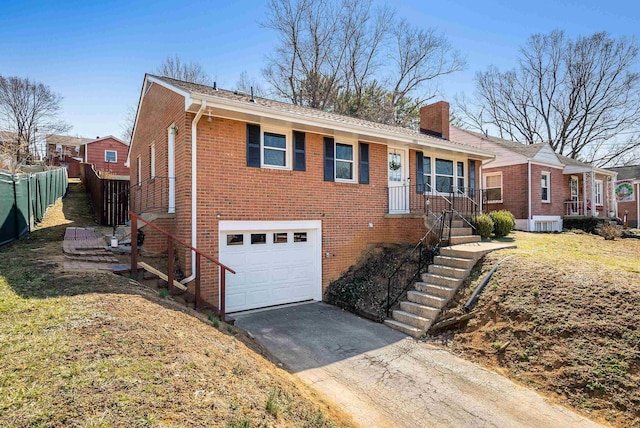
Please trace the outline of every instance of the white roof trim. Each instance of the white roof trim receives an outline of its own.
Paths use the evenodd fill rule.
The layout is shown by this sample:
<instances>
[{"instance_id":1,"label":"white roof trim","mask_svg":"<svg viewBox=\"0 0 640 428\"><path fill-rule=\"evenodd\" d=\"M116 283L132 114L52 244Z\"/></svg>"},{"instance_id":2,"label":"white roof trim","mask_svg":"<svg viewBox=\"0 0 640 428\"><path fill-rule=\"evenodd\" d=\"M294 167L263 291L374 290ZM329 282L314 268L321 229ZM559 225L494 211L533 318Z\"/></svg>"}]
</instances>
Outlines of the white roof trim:
<instances>
[{"instance_id":1,"label":"white roof trim","mask_svg":"<svg viewBox=\"0 0 640 428\"><path fill-rule=\"evenodd\" d=\"M82 145L86 145L101 141L108 139L112 139L124 145L128 146L130 145L120 139L112 135L108 135L108 136L98 138L94 140L83 143L82 144Z\"/></svg>"},{"instance_id":2,"label":"white roof trim","mask_svg":"<svg viewBox=\"0 0 640 428\"><path fill-rule=\"evenodd\" d=\"M197 94L207 103L207 107L214 109L229 110L245 114L258 116L266 118L288 122L293 122L309 126L320 126L340 132L355 133L394 141L421 147L425 147L457 152L474 155L486 159L493 159L494 155L462 144L449 142L448 140L440 140L427 136L420 138L415 138L385 129L377 129L354 124L344 124L327 118L309 117L293 112L275 111L271 108L257 104L250 104L244 101L229 100L205 94ZM193 98L194 103L200 104L201 100Z\"/></svg>"}]
</instances>

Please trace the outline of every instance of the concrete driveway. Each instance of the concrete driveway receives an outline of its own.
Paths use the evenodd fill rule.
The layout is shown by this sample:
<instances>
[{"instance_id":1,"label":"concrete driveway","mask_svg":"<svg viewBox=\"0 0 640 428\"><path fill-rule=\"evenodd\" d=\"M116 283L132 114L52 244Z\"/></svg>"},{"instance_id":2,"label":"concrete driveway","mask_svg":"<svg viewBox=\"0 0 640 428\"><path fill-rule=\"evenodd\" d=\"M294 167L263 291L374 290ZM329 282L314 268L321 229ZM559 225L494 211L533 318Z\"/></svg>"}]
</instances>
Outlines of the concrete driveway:
<instances>
[{"instance_id":1,"label":"concrete driveway","mask_svg":"<svg viewBox=\"0 0 640 428\"><path fill-rule=\"evenodd\" d=\"M562 407L548 403L533 391L519 386L499 375L456 357L447 352L414 340L381 324L362 319L338 308L321 303L312 303L237 315L237 325L247 330L291 371L349 412L358 423L366 427L593 427L600 426Z\"/></svg>"}]
</instances>

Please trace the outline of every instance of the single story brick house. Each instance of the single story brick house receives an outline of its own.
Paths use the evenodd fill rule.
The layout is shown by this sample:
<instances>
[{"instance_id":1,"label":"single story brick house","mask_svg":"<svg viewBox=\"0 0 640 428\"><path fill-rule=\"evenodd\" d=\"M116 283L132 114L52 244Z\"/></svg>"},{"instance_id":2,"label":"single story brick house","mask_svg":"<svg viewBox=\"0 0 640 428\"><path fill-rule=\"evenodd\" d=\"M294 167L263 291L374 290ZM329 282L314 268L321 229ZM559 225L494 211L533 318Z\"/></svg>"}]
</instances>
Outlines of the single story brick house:
<instances>
[{"instance_id":1,"label":"single story brick house","mask_svg":"<svg viewBox=\"0 0 640 428\"><path fill-rule=\"evenodd\" d=\"M131 205L137 213L155 212L153 223L233 269L237 274L227 273L226 310L231 312L307 300L322 300L323 290L353 264L372 243L416 243L425 234L426 186L449 190L452 186L475 187L479 182L480 163L494 157L485 150L454 143L445 136L376 123L245 94L145 74L128 159L131 170ZM202 265L202 298L218 306L219 267L207 262ZM177 248L179 263L186 277L183 282L193 286L195 263L190 250ZM165 237L146 229L145 250L165 252Z\"/></svg>"},{"instance_id":2,"label":"single story brick house","mask_svg":"<svg viewBox=\"0 0 640 428\"><path fill-rule=\"evenodd\" d=\"M84 142L80 147L80 156L84 163L92 164L97 172L106 172L115 175L126 176L130 176L130 169L126 164L129 146L127 143L111 135L104 137L98 137L95 139Z\"/></svg>"},{"instance_id":3,"label":"single story brick house","mask_svg":"<svg viewBox=\"0 0 640 428\"><path fill-rule=\"evenodd\" d=\"M516 229L528 231L561 231L563 227L563 219L586 217L617 217L617 209L613 189L616 178L616 171L593 167L589 164L556 154L549 144L543 143L527 145L474 132L451 126L451 138L462 144L496 153L496 158L482 164L482 187L486 191L483 203L485 210L496 210L505 209L510 211L516 216Z\"/></svg>"},{"instance_id":4,"label":"single story brick house","mask_svg":"<svg viewBox=\"0 0 640 428\"><path fill-rule=\"evenodd\" d=\"M623 218L626 213L629 227L636 228L640 227L640 165L632 165L628 166L609 168L618 174L615 186L615 194L618 210L618 217Z\"/></svg>"}]
</instances>

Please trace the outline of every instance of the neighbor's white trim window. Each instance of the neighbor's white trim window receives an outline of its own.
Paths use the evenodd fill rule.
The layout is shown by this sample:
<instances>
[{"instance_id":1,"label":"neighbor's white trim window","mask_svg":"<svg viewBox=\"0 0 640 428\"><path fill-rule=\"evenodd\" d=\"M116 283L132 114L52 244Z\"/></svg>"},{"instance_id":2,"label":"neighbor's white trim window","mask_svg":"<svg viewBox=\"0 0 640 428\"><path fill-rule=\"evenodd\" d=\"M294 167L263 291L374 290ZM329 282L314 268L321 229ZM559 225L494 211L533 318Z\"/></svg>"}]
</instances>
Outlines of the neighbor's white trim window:
<instances>
[{"instance_id":1,"label":"neighbor's white trim window","mask_svg":"<svg viewBox=\"0 0 640 428\"><path fill-rule=\"evenodd\" d=\"M154 179L156 175L155 158L155 145L153 142L150 146L150 178Z\"/></svg>"},{"instance_id":2,"label":"neighbor's white trim window","mask_svg":"<svg viewBox=\"0 0 640 428\"><path fill-rule=\"evenodd\" d=\"M335 181L340 182L355 182L355 148L355 144L335 141L334 167Z\"/></svg>"},{"instance_id":3,"label":"neighbor's white trim window","mask_svg":"<svg viewBox=\"0 0 640 428\"><path fill-rule=\"evenodd\" d=\"M546 203L550 203L551 201L550 188L550 182L551 176L550 172L542 172L541 175L541 201Z\"/></svg>"},{"instance_id":4,"label":"neighbor's white trim window","mask_svg":"<svg viewBox=\"0 0 640 428\"><path fill-rule=\"evenodd\" d=\"M112 163L116 163L117 161L117 151L111 150L105 150L105 162Z\"/></svg>"},{"instance_id":5,"label":"neighbor's white trim window","mask_svg":"<svg viewBox=\"0 0 640 428\"><path fill-rule=\"evenodd\" d=\"M268 128L261 131L261 167L280 169L291 169L292 159L292 143L291 132L282 130Z\"/></svg>"},{"instance_id":6,"label":"neighbor's white trim window","mask_svg":"<svg viewBox=\"0 0 640 428\"><path fill-rule=\"evenodd\" d=\"M603 181L601 180L595 180L595 203L598 207L603 205Z\"/></svg>"},{"instance_id":7,"label":"neighbor's white trim window","mask_svg":"<svg viewBox=\"0 0 640 428\"><path fill-rule=\"evenodd\" d=\"M487 203L503 203L503 179L502 172L497 172L495 173L489 173L484 175L484 188L486 189L486 193Z\"/></svg>"}]
</instances>

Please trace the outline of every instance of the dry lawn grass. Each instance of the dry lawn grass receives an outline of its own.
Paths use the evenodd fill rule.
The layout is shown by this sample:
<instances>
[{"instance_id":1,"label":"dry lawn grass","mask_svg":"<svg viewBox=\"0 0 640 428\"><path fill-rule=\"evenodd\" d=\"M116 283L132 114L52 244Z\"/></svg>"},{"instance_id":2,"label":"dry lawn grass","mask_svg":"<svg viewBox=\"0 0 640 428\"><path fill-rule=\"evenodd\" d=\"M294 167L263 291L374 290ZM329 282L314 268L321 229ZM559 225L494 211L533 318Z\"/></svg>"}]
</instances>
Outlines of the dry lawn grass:
<instances>
[{"instance_id":1,"label":"dry lawn grass","mask_svg":"<svg viewBox=\"0 0 640 428\"><path fill-rule=\"evenodd\" d=\"M598 236L582 234L535 234L516 232L510 235L519 248L490 254L476 266L465 286L443 315L447 316L457 314L472 292L497 261L510 254L516 255L501 265L482 295L478 304L479 316L461 330L430 339L467 358L489 367L601 421L618 426L640 426L640 334L638 323L640 319L640 241L631 239L607 241ZM505 352L498 352L499 348L508 343Z\"/></svg>"},{"instance_id":2,"label":"dry lawn grass","mask_svg":"<svg viewBox=\"0 0 640 428\"><path fill-rule=\"evenodd\" d=\"M315 393L295 377L276 367L243 332L223 323L217 329L204 317L128 279L105 273L61 273L61 241L65 227L92 224L86 198L76 191L65 202L50 209L40 229L27 238L0 250L0 414L0 426L83 426L98 427L121 426L194 426L255 427L285 426L296 427L352 426L350 417Z\"/></svg>"}]
</instances>

